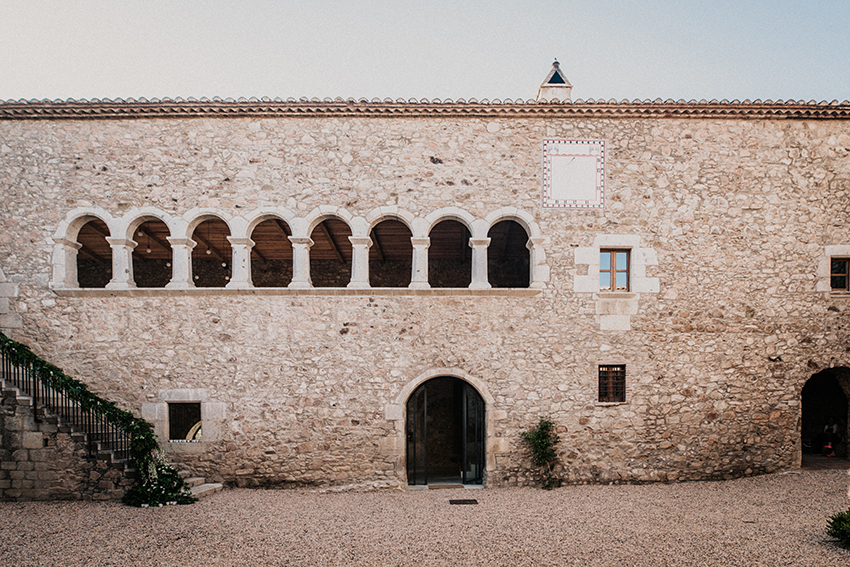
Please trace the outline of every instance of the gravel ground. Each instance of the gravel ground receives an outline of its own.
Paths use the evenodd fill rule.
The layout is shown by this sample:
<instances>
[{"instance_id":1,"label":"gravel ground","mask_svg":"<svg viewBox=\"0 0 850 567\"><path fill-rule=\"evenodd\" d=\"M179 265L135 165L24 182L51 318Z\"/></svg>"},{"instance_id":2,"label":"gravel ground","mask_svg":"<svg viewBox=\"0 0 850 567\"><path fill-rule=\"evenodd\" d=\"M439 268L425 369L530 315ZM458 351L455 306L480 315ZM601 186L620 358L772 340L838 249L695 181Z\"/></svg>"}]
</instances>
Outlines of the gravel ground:
<instances>
[{"instance_id":1,"label":"gravel ground","mask_svg":"<svg viewBox=\"0 0 850 567\"><path fill-rule=\"evenodd\" d=\"M67 502L31 503L0 503L0 566L118 566L346 565L427 566L455 565L708 566L850 566L850 551L829 540L824 532L828 516L848 508L848 474L844 471L804 471L799 474L778 474L730 481L624 486L569 486L549 492L537 489L421 490L356 493L321 493L304 490L227 490L190 505L138 510L115 503ZM478 505L449 505L449 499L477 499Z\"/></svg>"}]
</instances>

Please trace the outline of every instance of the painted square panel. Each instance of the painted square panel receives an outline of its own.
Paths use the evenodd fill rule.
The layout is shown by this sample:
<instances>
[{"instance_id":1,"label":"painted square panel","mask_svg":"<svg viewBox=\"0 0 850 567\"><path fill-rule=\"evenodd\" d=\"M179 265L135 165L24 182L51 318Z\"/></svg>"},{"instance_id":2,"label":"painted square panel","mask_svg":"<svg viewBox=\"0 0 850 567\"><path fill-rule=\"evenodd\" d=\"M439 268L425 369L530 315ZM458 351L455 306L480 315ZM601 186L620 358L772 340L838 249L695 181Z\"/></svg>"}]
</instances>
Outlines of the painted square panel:
<instances>
[{"instance_id":1,"label":"painted square panel","mask_svg":"<svg viewBox=\"0 0 850 567\"><path fill-rule=\"evenodd\" d=\"M604 207L605 145L604 140L591 140L544 139L543 208L583 208L600 209Z\"/></svg>"}]
</instances>

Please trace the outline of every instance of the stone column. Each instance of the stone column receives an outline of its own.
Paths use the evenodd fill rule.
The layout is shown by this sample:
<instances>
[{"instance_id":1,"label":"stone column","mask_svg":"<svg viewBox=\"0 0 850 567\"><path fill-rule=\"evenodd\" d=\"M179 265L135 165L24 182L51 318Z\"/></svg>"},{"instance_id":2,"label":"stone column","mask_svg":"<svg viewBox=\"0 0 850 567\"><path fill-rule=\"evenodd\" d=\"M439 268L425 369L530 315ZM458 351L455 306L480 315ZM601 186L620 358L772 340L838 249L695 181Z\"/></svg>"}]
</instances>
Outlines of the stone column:
<instances>
[{"instance_id":1,"label":"stone column","mask_svg":"<svg viewBox=\"0 0 850 567\"><path fill-rule=\"evenodd\" d=\"M172 262L172 280L165 287L169 289L186 289L195 287L192 277L192 263L191 252L197 243L190 238L166 237L171 245L173 257Z\"/></svg>"},{"instance_id":2,"label":"stone column","mask_svg":"<svg viewBox=\"0 0 850 567\"><path fill-rule=\"evenodd\" d=\"M112 252L112 279L106 286L107 289L130 289L136 287L133 277L133 264L132 255L133 249L137 246L137 242L127 239L110 237L106 237L106 241L110 244Z\"/></svg>"},{"instance_id":3,"label":"stone column","mask_svg":"<svg viewBox=\"0 0 850 567\"><path fill-rule=\"evenodd\" d=\"M232 268L231 279L225 287L233 289L247 289L253 287L250 259L251 254L251 250L255 243L249 238L241 238L229 236L227 238L231 245L232 251Z\"/></svg>"},{"instance_id":4,"label":"stone column","mask_svg":"<svg viewBox=\"0 0 850 567\"><path fill-rule=\"evenodd\" d=\"M489 289L491 286L488 281L488 272L487 249L491 240L490 238L478 239L474 239L470 238L469 244L472 248L472 280L469 289Z\"/></svg>"},{"instance_id":5,"label":"stone column","mask_svg":"<svg viewBox=\"0 0 850 567\"><path fill-rule=\"evenodd\" d=\"M430 237L422 238L411 238L411 243L413 247L412 270L411 282L408 288L419 289L426 289L430 288L428 280L428 249L430 245Z\"/></svg>"},{"instance_id":6,"label":"stone column","mask_svg":"<svg viewBox=\"0 0 850 567\"><path fill-rule=\"evenodd\" d=\"M294 289L307 289L312 287L310 272L309 249L315 243L309 238L303 238L290 236L289 239L292 244L293 250L293 274L291 282L288 287Z\"/></svg>"},{"instance_id":7,"label":"stone column","mask_svg":"<svg viewBox=\"0 0 850 567\"><path fill-rule=\"evenodd\" d=\"M526 245L530 254L530 288L544 289L549 279L549 267L546 263L545 255L543 248L546 239L543 237L530 237Z\"/></svg>"},{"instance_id":8,"label":"stone column","mask_svg":"<svg viewBox=\"0 0 850 567\"><path fill-rule=\"evenodd\" d=\"M351 278L347 287L352 288L369 288L369 249L372 245L372 241L370 237L359 237L349 236L348 238L352 245L352 261Z\"/></svg>"},{"instance_id":9,"label":"stone column","mask_svg":"<svg viewBox=\"0 0 850 567\"><path fill-rule=\"evenodd\" d=\"M52 288L57 289L79 288L77 274L77 252L82 246L80 243L62 238L54 238L53 281Z\"/></svg>"}]
</instances>

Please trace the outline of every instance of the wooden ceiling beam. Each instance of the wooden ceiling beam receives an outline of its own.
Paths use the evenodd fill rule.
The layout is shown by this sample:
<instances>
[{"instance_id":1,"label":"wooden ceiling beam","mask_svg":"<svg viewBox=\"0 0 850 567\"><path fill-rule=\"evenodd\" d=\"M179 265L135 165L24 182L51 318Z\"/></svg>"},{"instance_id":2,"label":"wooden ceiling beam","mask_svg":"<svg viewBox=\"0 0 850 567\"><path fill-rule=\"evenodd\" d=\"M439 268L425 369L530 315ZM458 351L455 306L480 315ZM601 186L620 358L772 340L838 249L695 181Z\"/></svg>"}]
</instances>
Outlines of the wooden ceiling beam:
<instances>
[{"instance_id":1,"label":"wooden ceiling beam","mask_svg":"<svg viewBox=\"0 0 850 567\"><path fill-rule=\"evenodd\" d=\"M331 234L326 225L326 221L322 221L317 228L327 237L330 242L335 255L339 261L345 263L345 260L339 247L331 235Z\"/></svg>"},{"instance_id":2,"label":"wooden ceiling beam","mask_svg":"<svg viewBox=\"0 0 850 567\"><path fill-rule=\"evenodd\" d=\"M209 242L197 234L197 230L192 234L192 239L202 244L219 260L225 262L229 260L225 258L221 252Z\"/></svg>"}]
</instances>

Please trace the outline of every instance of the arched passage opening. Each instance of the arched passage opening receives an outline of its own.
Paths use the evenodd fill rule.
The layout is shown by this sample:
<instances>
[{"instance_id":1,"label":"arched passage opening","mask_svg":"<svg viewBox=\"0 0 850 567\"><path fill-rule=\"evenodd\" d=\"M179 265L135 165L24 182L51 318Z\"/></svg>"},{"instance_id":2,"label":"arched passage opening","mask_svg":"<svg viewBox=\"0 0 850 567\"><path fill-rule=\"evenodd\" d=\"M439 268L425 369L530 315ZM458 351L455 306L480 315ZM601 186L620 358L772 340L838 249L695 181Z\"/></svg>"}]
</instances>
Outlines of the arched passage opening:
<instances>
[{"instance_id":1,"label":"arched passage opening","mask_svg":"<svg viewBox=\"0 0 850 567\"><path fill-rule=\"evenodd\" d=\"M230 242L227 238L230 234L229 228L225 222L217 218L213 218L201 222L192 233L192 239L197 243L192 252L192 270L195 287L225 287L232 276L232 251Z\"/></svg>"},{"instance_id":2,"label":"arched passage opening","mask_svg":"<svg viewBox=\"0 0 850 567\"><path fill-rule=\"evenodd\" d=\"M369 278L371 287L408 287L411 281L412 271L412 258L413 248L411 242L412 233L405 224L397 220L385 220L374 226L370 234L372 244L369 250Z\"/></svg>"},{"instance_id":3,"label":"arched passage opening","mask_svg":"<svg viewBox=\"0 0 850 567\"><path fill-rule=\"evenodd\" d=\"M167 239L170 235L170 230L162 220L148 220L141 224L134 232L133 239L137 244L132 253L134 283L137 287L150 288L163 288L171 281L172 273L172 252L171 245Z\"/></svg>"},{"instance_id":4,"label":"arched passage opening","mask_svg":"<svg viewBox=\"0 0 850 567\"><path fill-rule=\"evenodd\" d=\"M429 234L430 242L428 253L428 280L431 287L468 287L472 279L472 251L469 242L471 236L468 228L461 222L454 220L444 220L433 227Z\"/></svg>"},{"instance_id":5,"label":"arched passage opening","mask_svg":"<svg viewBox=\"0 0 850 567\"><path fill-rule=\"evenodd\" d=\"M350 227L342 220L335 218L328 218L317 224L310 237L313 243L309 253L310 257L310 278L314 287L345 287L351 279L352 246L349 238L352 234Z\"/></svg>"},{"instance_id":6,"label":"arched passage opening","mask_svg":"<svg viewBox=\"0 0 850 567\"><path fill-rule=\"evenodd\" d=\"M253 285L257 287L285 287L289 285L292 279L293 265L293 256L292 247L289 237L293 234L287 223L277 218L272 218L259 223L254 229L250 237L254 244L251 250L251 268Z\"/></svg>"},{"instance_id":7,"label":"arched passage opening","mask_svg":"<svg viewBox=\"0 0 850 567\"><path fill-rule=\"evenodd\" d=\"M488 281L493 288L527 288L530 284L530 251L527 246L529 238L525 229L518 222L511 220L505 220L497 223L490 228L487 236L491 240L487 250L488 258Z\"/></svg>"},{"instance_id":8,"label":"arched passage opening","mask_svg":"<svg viewBox=\"0 0 850 567\"><path fill-rule=\"evenodd\" d=\"M101 219L94 219L89 221L80 228L77 237L77 241L80 245L77 255L77 276L79 288L105 288L112 278L112 259L111 248L106 239L110 234L108 226Z\"/></svg>"},{"instance_id":9,"label":"arched passage opening","mask_svg":"<svg viewBox=\"0 0 850 567\"><path fill-rule=\"evenodd\" d=\"M812 453L817 455L830 453L829 449L824 448L827 443L831 441L836 457L847 457L848 421L848 392L850 392L850 368L839 367L825 370L814 375L806 382L801 394L801 435L804 452ZM827 428L831 429L832 422L837 426L837 439Z\"/></svg>"},{"instance_id":10,"label":"arched passage opening","mask_svg":"<svg viewBox=\"0 0 850 567\"><path fill-rule=\"evenodd\" d=\"M406 409L406 460L408 485L447 484L482 484L485 461L485 401L473 386L463 380L449 376L440 376L426 381L415 389L408 399Z\"/></svg>"}]
</instances>

